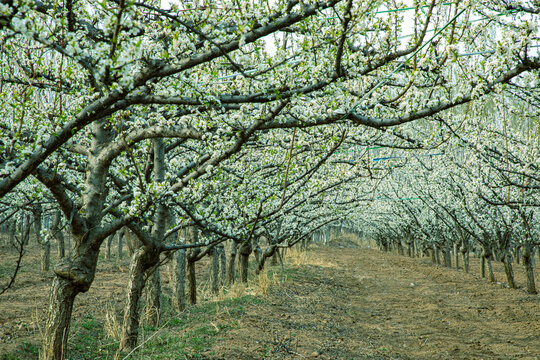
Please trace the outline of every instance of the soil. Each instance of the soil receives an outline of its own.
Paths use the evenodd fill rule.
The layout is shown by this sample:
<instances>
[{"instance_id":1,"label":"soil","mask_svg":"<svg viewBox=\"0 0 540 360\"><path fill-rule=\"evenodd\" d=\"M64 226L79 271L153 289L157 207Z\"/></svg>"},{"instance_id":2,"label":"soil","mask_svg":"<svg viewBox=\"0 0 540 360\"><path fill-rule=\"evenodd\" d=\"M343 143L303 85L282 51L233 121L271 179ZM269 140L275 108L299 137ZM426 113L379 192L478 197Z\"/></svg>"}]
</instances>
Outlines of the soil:
<instances>
[{"instance_id":1,"label":"soil","mask_svg":"<svg viewBox=\"0 0 540 360\"><path fill-rule=\"evenodd\" d=\"M466 274L461 270L433 265L427 258L411 258L364 248L319 247L309 250L306 257L284 266L281 283L272 287L262 301L246 304L242 314L236 318L236 325L219 333L219 339L199 357L209 359L458 359L540 359L540 296L527 294L523 289L525 283L522 266L515 264L516 280L521 289L509 289L505 286L502 266L495 264L495 274L500 283L491 283L477 275L480 267L478 259L471 259L471 274ZM14 288L0 296L0 357L22 346L36 346L45 319L50 275L42 276L31 270L38 257L28 257ZM97 319L106 307L122 308L126 282L127 260L102 262L95 282L89 292L78 297L75 306L74 320L93 314ZM5 279L6 266L2 265L2 283ZM538 270L535 278L540 282ZM220 322L219 317L212 325Z\"/></svg>"}]
</instances>

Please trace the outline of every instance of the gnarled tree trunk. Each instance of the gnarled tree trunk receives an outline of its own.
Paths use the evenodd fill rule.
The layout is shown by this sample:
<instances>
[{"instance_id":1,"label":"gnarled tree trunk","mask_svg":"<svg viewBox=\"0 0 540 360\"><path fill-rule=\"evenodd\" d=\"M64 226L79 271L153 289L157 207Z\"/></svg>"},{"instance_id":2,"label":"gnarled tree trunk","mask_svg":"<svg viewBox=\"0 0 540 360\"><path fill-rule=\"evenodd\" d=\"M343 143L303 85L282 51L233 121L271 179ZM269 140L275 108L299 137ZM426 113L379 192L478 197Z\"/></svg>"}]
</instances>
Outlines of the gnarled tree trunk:
<instances>
[{"instance_id":1,"label":"gnarled tree trunk","mask_svg":"<svg viewBox=\"0 0 540 360\"><path fill-rule=\"evenodd\" d=\"M145 247L141 247L136 249L132 257L131 261L127 291L126 303L125 307L122 332L119 349L121 351L130 351L136 347L139 329L140 307L142 292L144 288L145 284L144 276L147 269L152 266L157 256L151 252Z\"/></svg>"},{"instance_id":2,"label":"gnarled tree trunk","mask_svg":"<svg viewBox=\"0 0 540 360\"><path fill-rule=\"evenodd\" d=\"M147 291L146 294L146 308L145 319L147 324L153 326L158 326L159 322L161 307L161 274L159 265L157 263L159 263L159 255L158 253L155 267L153 267L148 271L151 271L147 279L148 283L146 286Z\"/></svg>"},{"instance_id":3,"label":"gnarled tree trunk","mask_svg":"<svg viewBox=\"0 0 540 360\"><path fill-rule=\"evenodd\" d=\"M71 317L73 308L74 299L79 293L88 291L95 275L97 260L99 252L99 248L95 248L88 246L77 246L74 250L75 256L68 258L61 259L56 266L54 270L55 274L51 287L50 296L50 304L40 356L41 360L62 360L66 356ZM80 238L78 244L81 244Z\"/></svg>"},{"instance_id":4,"label":"gnarled tree trunk","mask_svg":"<svg viewBox=\"0 0 540 360\"><path fill-rule=\"evenodd\" d=\"M76 296L80 290L69 280L57 275L53 280L50 293L50 306L44 340L40 354L40 359L47 360L59 360L64 359L67 353L68 337L70 328L70 324L74 301Z\"/></svg>"},{"instance_id":5,"label":"gnarled tree trunk","mask_svg":"<svg viewBox=\"0 0 540 360\"><path fill-rule=\"evenodd\" d=\"M260 273L264 268L265 264L267 258L272 257L274 256L277 251L276 250L278 249L276 244L270 246L264 251L260 257L259 261L257 263L256 274Z\"/></svg>"}]
</instances>

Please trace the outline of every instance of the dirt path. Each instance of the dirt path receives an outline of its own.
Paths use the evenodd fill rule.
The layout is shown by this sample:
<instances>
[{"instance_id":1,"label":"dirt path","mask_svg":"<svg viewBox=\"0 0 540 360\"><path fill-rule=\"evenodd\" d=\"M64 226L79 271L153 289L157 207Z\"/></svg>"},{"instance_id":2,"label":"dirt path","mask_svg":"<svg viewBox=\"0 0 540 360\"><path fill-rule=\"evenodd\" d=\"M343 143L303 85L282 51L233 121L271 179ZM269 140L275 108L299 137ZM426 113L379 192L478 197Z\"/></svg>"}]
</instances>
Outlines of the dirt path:
<instances>
[{"instance_id":1,"label":"dirt path","mask_svg":"<svg viewBox=\"0 0 540 360\"><path fill-rule=\"evenodd\" d=\"M308 264L292 268L289 273L292 280L270 294L268 301L248 309L246 314L239 319L239 326L229 331L214 347L214 354L225 359L281 359L285 358L360 359L540 359L540 297L528 295L520 290L511 290L457 270L437 267L421 259L411 259L367 249L337 249L328 248L315 250L314 257Z\"/></svg>"}]
</instances>

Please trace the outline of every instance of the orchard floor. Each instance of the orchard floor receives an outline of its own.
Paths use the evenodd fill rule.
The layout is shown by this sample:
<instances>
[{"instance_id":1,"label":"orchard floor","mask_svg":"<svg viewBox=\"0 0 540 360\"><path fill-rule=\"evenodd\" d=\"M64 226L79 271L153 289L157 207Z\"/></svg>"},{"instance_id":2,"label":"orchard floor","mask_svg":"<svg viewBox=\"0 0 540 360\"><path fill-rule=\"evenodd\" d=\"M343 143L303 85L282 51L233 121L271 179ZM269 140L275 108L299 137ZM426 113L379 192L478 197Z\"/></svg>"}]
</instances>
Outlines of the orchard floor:
<instances>
[{"instance_id":1,"label":"orchard floor","mask_svg":"<svg viewBox=\"0 0 540 360\"><path fill-rule=\"evenodd\" d=\"M505 288L503 268L496 264L496 278L502 283L492 284L478 276L479 262L472 258L472 274L431 264L428 259L410 258L363 248L324 248L311 249L306 256L296 254L294 263L272 268L281 282L270 286L267 295L251 295L241 302L220 303L212 307L202 304L187 311L174 322L177 326L152 329L154 338L164 338L160 332L167 332L167 338L183 339L190 344L176 355L169 348L177 345L167 339L167 355L161 354L158 346L152 349L154 355L135 354L130 358L204 359L450 359L540 359L540 296ZM0 297L0 359L30 358L35 353L46 311L48 278L39 278L24 270L15 288ZM72 335L70 346L77 355L70 358L113 358L105 349L102 357L90 348L90 355L81 355L79 333L103 321L107 307L119 311L122 307L127 265L104 262L91 290L77 299ZM524 279L522 266L515 264L516 280L523 288ZM186 335L198 334L200 346ZM197 329L188 324L197 321ZM540 284L540 275L537 270L536 279Z\"/></svg>"}]
</instances>

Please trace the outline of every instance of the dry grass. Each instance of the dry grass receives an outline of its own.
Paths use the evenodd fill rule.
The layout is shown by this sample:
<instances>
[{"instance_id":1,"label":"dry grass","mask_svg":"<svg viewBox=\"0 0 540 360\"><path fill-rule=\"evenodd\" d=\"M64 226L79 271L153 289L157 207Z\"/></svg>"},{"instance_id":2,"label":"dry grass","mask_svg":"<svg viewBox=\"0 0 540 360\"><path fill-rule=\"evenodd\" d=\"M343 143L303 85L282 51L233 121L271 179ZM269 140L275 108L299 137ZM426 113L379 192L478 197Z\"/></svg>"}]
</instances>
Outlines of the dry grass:
<instances>
[{"instance_id":1,"label":"dry grass","mask_svg":"<svg viewBox=\"0 0 540 360\"><path fill-rule=\"evenodd\" d=\"M224 288L222 292L220 292L222 300L227 299L238 298L244 296L246 293L246 284L239 282L235 282L227 289Z\"/></svg>"},{"instance_id":2,"label":"dry grass","mask_svg":"<svg viewBox=\"0 0 540 360\"><path fill-rule=\"evenodd\" d=\"M264 271L255 276L252 283L251 290L251 295L267 295L270 288L275 287L279 287L280 283L278 276L274 273L272 277L269 277L268 272Z\"/></svg>"},{"instance_id":3,"label":"dry grass","mask_svg":"<svg viewBox=\"0 0 540 360\"><path fill-rule=\"evenodd\" d=\"M289 264L293 266L297 266L304 265L308 263L308 259L309 257L307 252L306 251L302 251L299 247L293 247L288 249L285 258L288 259Z\"/></svg>"},{"instance_id":4,"label":"dry grass","mask_svg":"<svg viewBox=\"0 0 540 360\"><path fill-rule=\"evenodd\" d=\"M121 326L121 322L119 318L113 305L111 303L105 311L105 316L104 327L105 333L108 338L116 341L120 340L122 331Z\"/></svg>"},{"instance_id":5,"label":"dry grass","mask_svg":"<svg viewBox=\"0 0 540 360\"><path fill-rule=\"evenodd\" d=\"M256 296L263 295L267 295L270 289L280 285L279 277L275 273L270 277L267 271L263 271L256 275L246 283L243 283L238 281L230 286L221 288L219 294L216 296L213 295L208 297L207 301L220 301L240 298L246 295L251 295Z\"/></svg>"},{"instance_id":6,"label":"dry grass","mask_svg":"<svg viewBox=\"0 0 540 360\"><path fill-rule=\"evenodd\" d=\"M297 266L310 265L324 267L337 267L336 262L330 261L326 258L320 257L316 251L306 251L296 247L292 247L294 248L290 248L286 254L285 259L287 266Z\"/></svg>"}]
</instances>

